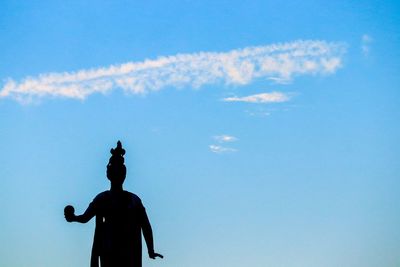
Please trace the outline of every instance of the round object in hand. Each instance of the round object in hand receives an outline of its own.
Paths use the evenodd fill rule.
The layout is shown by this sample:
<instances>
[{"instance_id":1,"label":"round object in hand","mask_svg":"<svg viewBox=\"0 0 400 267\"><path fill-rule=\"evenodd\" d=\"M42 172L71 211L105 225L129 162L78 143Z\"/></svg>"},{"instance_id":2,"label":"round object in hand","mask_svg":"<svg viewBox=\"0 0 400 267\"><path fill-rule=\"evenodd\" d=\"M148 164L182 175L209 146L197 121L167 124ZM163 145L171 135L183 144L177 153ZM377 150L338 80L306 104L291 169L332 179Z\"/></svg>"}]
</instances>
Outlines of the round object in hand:
<instances>
[{"instance_id":1,"label":"round object in hand","mask_svg":"<svg viewBox=\"0 0 400 267\"><path fill-rule=\"evenodd\" d=\"M69 205L67 205L64 209L64 213L68 215L73 215L75 211L73 206Z\"/></svg>"}]
</instances>

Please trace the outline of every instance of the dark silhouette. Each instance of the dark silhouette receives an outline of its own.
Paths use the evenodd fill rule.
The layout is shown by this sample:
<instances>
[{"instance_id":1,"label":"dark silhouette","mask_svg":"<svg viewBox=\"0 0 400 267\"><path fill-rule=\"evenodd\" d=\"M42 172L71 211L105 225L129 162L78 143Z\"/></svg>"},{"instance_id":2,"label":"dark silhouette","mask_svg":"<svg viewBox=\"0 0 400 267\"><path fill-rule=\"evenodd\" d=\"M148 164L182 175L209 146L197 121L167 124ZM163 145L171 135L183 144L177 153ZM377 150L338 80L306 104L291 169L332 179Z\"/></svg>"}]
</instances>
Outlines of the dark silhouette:
<instances>
[{"instance_id":1,"label":"dark silhouette","mask_svg":"<svg viewBox=\"0 0 400 267\"><path fill-rule=\"evenodd\" d=\"M75 222L86 223L96 215L96 227L94 237L90 267L99 267L99 258L101 267L142 267L142 242L141 233L143 232L148 251L149 257L153 259L157 257L163 258L162 254L154 253L152 229L144 207L139 197L132 193L123 190L123 185L126 175L126 169L123 156L125 152L119 140L116 148L111 150L112 155L107 166L107 177L111 183L111 190L100 193L96 196L87 209L82 215L75 215L73 206L67 205L64 210L65 217L68 222Z\"/></svg>"}]
</instances>

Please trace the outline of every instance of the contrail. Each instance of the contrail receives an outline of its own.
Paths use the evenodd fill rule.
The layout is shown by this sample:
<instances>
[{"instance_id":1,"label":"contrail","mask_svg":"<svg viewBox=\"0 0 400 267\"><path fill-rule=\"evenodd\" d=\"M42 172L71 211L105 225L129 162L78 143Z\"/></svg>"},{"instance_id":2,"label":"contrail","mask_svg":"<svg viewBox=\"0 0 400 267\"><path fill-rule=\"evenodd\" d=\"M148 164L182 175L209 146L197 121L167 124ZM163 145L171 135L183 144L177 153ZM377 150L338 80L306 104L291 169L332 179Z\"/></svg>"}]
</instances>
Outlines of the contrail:
<instances>
[{"instance_id":1,"label":"contrail","mask_svg":"<svg viewBox=\"0 0 400 267\"><path fill-rule=\"evenodd\" d=\"M308 40L262 46L247 47L242 49L237 49L226 52L202 52L187 54L180 54L139 62L129 62L124 64L88 69L84 69L74 72L52 73L41 74L35 77L27 77L19 81L8 79L0 90L0 98L9 97L21 102L27 102L46 97L60 97L78 99L84 99L95 93L107 93L119 88L129 93L138 94L144 94L170 87L182 87L198 88L207 84L247 85L259 77L281 83L289 83L295 76L310 74L333 74L342 64L342 57L346 49L344 43Z\"/></svg>"}]
</instances>

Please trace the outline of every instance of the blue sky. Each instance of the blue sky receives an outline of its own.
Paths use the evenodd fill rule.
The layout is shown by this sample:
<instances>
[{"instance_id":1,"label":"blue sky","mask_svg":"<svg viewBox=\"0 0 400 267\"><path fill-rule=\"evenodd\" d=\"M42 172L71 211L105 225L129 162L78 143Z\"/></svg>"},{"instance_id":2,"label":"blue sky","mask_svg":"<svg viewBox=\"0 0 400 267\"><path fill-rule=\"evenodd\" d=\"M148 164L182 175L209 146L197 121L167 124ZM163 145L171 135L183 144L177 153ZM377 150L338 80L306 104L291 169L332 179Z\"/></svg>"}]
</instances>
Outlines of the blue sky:
<instances>
[{"instance_id":1,"label":"blue sky","mask_svg":"<svg viewBox=\"0 0 400 267\"><path fill-rule=\"evenodd\" d=\"M124 188L139 195L147 209L154 230L156 250L165 255L165 259L153 261L144 256L144 266L186 267L239 266L270 267L394 267L400 265L400 170L399 166L400 74L400 5L395 1L217 1L0 1L0 154L2 186L0 197L0 266L88 266L94 228L94 220L85 225L65 223L62 207L71 203L80 214L98 193L109 188L105 173L110 150L119 138L127 150L126 162L129 173Z\"/></svg>"}]
</instances>

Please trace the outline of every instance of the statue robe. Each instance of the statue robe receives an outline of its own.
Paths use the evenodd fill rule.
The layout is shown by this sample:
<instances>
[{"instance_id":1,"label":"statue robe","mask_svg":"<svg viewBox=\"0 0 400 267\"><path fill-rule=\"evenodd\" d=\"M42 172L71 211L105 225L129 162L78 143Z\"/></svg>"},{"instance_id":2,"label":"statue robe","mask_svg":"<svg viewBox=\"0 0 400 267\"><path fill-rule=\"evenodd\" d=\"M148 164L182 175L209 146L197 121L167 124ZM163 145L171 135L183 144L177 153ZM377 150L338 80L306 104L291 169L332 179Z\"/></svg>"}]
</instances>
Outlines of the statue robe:
<instances>
[{"instance_id":1,"label":"statue robe","mask_svg":"<svg viewBox=\"0 0 400 267\"><path fill-rule=\"evenodd\" d=\"M125 191L116 192L112 191L106 191L97 195L89 206L85 213L96 216L96 225L92 250L91 261L90 267L99 267L99 259L101 267L142 267L142 231L149 251L153 251L153 243L152 230L144 207L139 197L132 193Z\"/></svg>"}]
</instances>

